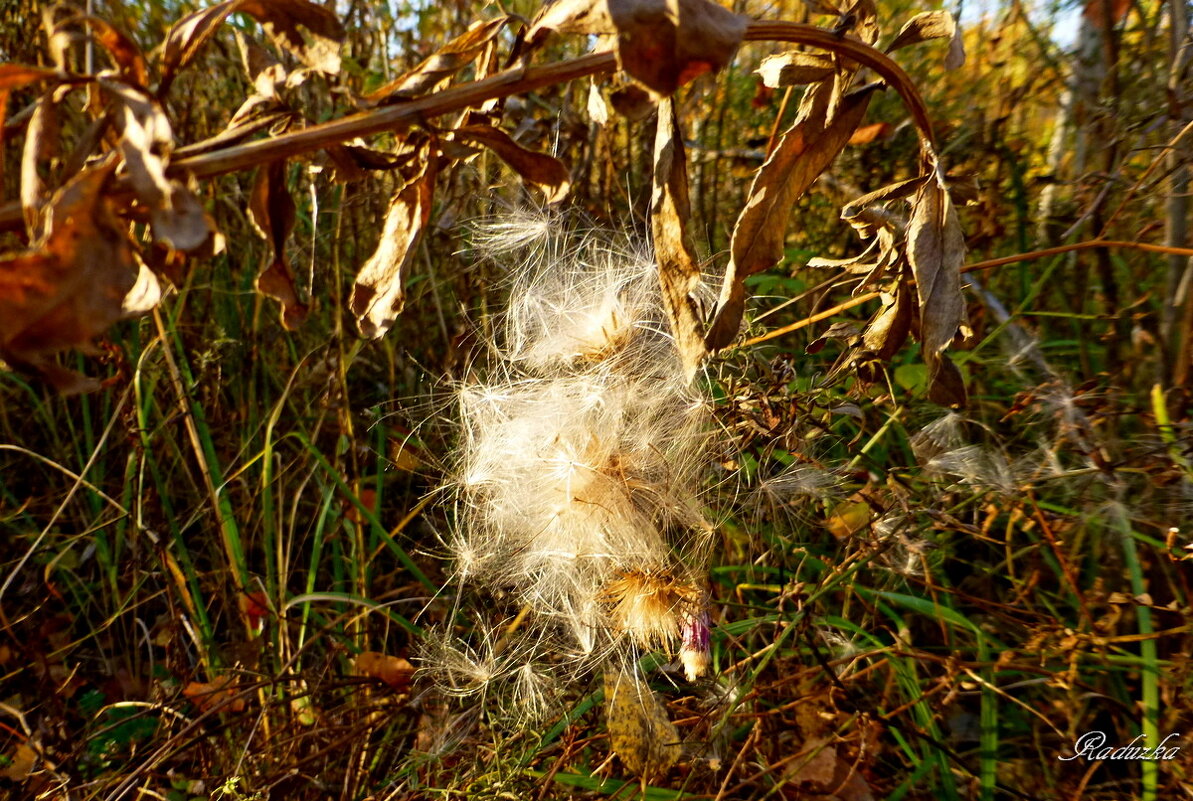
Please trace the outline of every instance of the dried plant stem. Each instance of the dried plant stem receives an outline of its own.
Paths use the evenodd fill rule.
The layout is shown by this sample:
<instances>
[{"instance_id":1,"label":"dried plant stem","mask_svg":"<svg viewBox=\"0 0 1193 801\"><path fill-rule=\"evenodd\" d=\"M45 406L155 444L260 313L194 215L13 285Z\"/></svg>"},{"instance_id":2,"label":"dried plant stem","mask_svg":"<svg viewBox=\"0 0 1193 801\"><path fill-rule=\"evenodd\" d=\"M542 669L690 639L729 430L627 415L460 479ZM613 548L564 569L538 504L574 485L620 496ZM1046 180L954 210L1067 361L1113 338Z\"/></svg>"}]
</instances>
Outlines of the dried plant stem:
<instances>
[{"instance_id":1,"label":"dried plant stem","mask_svg":"<svg viewBox=\"0 0 1193 801\"><path fill-rule=\"evenodd\" d=\"M1086 241L972 263L962 268L961 272L968 273L1052 256L1074 251L1099 248L1132 249L1155 253L1193 257L1193 248L1181 248L1122 240L1091 239ZM744 347L764 342L801 329L863 304L879 297L880 292L874 291L853 298L829 309L785 326L747 340L739 346Z\"/></svg>"},{"instance_id":2,"label":"dried plant stem","mask_svg":"<svg viewBox=\"0 0 1193 801\"><path fill-rule=\"evenodd\" d=\"M1126 240L1113 240L1097 238L1065 245L972 263L962 268L962 272L970 272L997 267L1024 261L1039 259L1074 251L1099 248L1116 249L1132 249L1161 254L1174 255L1193 256L1193 248L1186 248L1137 242Z\"/></svg>"},{"instance_id":3,"label":"dried plant stem","mask_svg":"<svg viewBox=\"0 0 1193 801\"><path fill-rule=\"evenodd\" d=\"M874 291L857 296L824 311L818 313L786 326L749 339L742 343L740 347L746 347L772 339L785 334L793 332L836 315L879 297L881 293Z\"/></svg>"},{"instance_id":4,"label":"dried plant stem","mask_svg":"<svg viewBox=\"0 0 1193 801\"><path fill-rule=\"evenodd\" d=\"M363 112L274 137L221 148L175 160L168 167L170 177L192 176L202 178L248 169L273 160L292 157L361 137L402 129L426 119L480 105L487 101L616 70L616 55L609 50L549 65L514 68L482 80L459 85L425 97ZM924 141L935 144L925 104L907 74L893 60L874 48L840 37L830 31L809 24L781 21L752 21L745 34L745 40L786 42L816 47L846 56L875 71L902 96ZM23 219L19 202L0 206L0 232L21 227ZM122 181L116 188L118 192L127 190Z\"/></svg>"}]
</instances>

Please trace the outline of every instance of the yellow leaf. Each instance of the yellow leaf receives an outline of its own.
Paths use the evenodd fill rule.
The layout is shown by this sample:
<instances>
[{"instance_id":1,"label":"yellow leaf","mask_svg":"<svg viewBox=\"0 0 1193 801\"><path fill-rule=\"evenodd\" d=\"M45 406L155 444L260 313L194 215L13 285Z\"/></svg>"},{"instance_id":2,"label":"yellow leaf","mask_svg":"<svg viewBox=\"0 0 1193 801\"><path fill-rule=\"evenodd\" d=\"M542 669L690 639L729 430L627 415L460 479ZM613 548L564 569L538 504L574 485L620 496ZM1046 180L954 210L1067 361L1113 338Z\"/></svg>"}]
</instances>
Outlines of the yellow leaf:
<instances>
[{"instance_id":1,"label":"yellow leaf","mask_svg":"<svg viewBox=\"0 0 1193 801\"><path fill-rule=\"evenodd\" d=\"M658 696L636 676L623 671L607 671L604 678L607 726L612 749L629 771L649 783L663 778L679 759L683 751L678 731L669 718Z\"/></svg>"}]
</instances>

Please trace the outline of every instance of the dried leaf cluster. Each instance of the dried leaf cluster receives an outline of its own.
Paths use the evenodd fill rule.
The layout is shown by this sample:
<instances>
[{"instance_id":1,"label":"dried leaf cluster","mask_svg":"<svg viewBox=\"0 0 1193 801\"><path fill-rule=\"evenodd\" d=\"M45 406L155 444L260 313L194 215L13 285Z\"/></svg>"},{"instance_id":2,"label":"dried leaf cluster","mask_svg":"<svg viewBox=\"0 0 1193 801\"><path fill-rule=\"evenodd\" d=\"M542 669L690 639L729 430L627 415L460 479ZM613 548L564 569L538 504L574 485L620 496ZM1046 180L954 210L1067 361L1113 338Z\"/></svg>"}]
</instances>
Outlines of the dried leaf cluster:
<instances>
[{"instance_id":1,"label":"dried leaf cluster","mask_svg":"<svg viewBox=\"0 0 1193 801\"><path fill-rule=\"evenodd\" d=\"M315 75L333 81L341 67L337 44L345 32L333 13L307 0L228 0L186 16L170 30L155 60L147 59L130 38L102 19L56 7L44 19L56 70L3 64L0 91L38 84L46 88L28 121L21 178L21 205L33 248L0 263L23 293L8 292L3 302L20 309L0 331L4 359L72 392L96 386L51 364L56 352L88 344L118 317L153 308L161 294L157 278L176 280L186 254L201 256L220 250L223 242L197 196L195 183L171 170L172 154L217 154L263 132L304 139L299 150L320 150L336 181L352 182L380 169L393 175L395 186L377 247L358 272L348 304L364 337L385 335L403 309L408 271L431 214L439 175L489 149L553 204L568 196L570 170L557 158L527 149L501 127L501 96L548 81L550 73L483 90L502 62L526 64L552 31L610 36L618 64L659 102L651 225L668 314L688 372L736 338L746 304L745 279L780 263L792 207L857 133L874 92L888 84L906 99L920 133L923 153L920 178L873 193L846 208L843 216L874 244L849 270L872 264L866 283L881 286L888 301L866 328L845 362L860 367L890 358L910 333L919 338L931 373L931 397L949 405L965 401L961 378L944 353L964 325L959 276L963 242L922 105L906 74L876 48L879 30L872 1L819 9L841 20L834 31L787 23L752 23L708 0L565 0L547 5L502 58L500 35L512 25L509 16L479 22L385 85L354 100L364 115L430 99L471 71L472 87L448 107L456 116L444 127L402 124L384 149L345 142L339 132L322 136L293 93ZM794 50L766 59L759 71L768 87L809 83L793 123L772 142L768 158L758 171L735 226L720 296L707 321L691 294L700 271L686 228L690 213L683 141L670 95L698 74L724 66L744 39L777 38L808 44L823 52ZM300 65L292 69L241 30L236 35L252 92L220 134L179 149L163 102L180 71L193 64L227 19L241 12L258 22L274 45ZM296 218L287 158L276 157L258 169L247 210L254 229L269 246L255 280L258 291L278 302L284 327L301 325L313 299L297 286L287 251ZM914 17L888 45L887 52L933 38L950 38L949 66L964 58L956 26L947 12L929 12ZM66 185L89 187L107 222L79 229L58 212ZM65 155L57 110L65 97L86 90L91 124ZM103 310L94 298L72 295L62 277L98 276L111 296L136 289L137 297ZM52 242L100 237L101 227L116 263L83 262ZM874 223L873 206L909 196L913 214L905 232ZM71 319L73 334L46 338L26 330L49 305ZM83 42L100 45L111 67L87 74L71 71ZM57 278L32 265L48 250L55 251ZM608 114L598 92L589 104L598 120ZM857 86L867 66L880 80ZM596 60L585 71L608 68Z\"/></svg>"}]
</instances>

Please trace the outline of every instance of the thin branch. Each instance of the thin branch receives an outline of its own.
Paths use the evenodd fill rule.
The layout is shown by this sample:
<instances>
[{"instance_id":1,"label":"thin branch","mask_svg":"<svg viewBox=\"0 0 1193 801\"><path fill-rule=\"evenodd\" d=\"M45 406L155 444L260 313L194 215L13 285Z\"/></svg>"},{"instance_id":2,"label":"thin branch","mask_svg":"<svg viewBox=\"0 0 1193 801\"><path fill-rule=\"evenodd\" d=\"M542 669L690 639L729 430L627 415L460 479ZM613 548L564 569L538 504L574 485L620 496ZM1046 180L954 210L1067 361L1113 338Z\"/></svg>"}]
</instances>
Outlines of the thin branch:
<instances>
[{"instance_id":1,"label":"thin branch","mask_svg":"<svg viewBox=\"0 0 1193 801\"><path fill-rule=\"evenodd\" d=\"M549 65L514 68L482 80L458 85L432 95L355 114L285 134L175 159L167 169L168 176L203 178L248 169L269 161L309 153L356 138L405 129L423 120L477 106L487 101L616 70L616 55L609 50ZM743 37L748 41L774 41L812 46L845 56L873 70L900 94L925 142L934 147L935 142L927 109L908 75L895 61L873 48L812 25L782 21L751 21ZM20 229L24 220L19 202L0 205L0 231ZM114 193L127 191L126 183L118 180Z\"/></svg>"},{"instance_id":2,"label":"thin branch","mask_svg":"<svg viewBox=\"0 0 1193 801\"><path fill-rule=\"evenodd\" d=\"M1131 249L1163 254L1193 256L1193 248L1182 248L1119 240L1094 239L1086 241L977 262L964 266L960 272L967 273L1063 254L1068 252L1098 248ZM746 347L773 339L801 329L863 304L880 296L878 291L860 295L831 308L788 325L747 340L736 347Z\"/></svg>"}]
</instances>

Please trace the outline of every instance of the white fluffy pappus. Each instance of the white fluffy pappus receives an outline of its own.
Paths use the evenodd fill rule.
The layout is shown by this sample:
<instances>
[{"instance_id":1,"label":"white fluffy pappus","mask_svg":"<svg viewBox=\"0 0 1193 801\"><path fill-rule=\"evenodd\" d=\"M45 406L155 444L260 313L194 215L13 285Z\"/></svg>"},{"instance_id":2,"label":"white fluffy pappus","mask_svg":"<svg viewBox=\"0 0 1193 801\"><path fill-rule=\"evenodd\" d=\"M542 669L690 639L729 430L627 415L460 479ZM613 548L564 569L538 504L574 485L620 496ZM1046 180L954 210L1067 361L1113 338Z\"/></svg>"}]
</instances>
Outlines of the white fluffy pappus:
<instances>
[{"instance_id":1,"label":"white fluffy pappus","mask_svg":"<svg viewBox=\"0 0 1193 801\"><path fill-rule=\"evenodd\" d=\"M509 269L509 302L494 327L496 339L456 392L459 437L448 487L455 497L455 519L450 544L460 585L514 600L525 615L509 646L527 659L516 673L519 695L538 697L543 675L534 664L545 662L583 672L608 659L629 661L641 649L677 650L691 679L707 667L708 626L702 577L712 536L698 498L708 460L709 417L707 401L685 376L663 310L654 262L640 250L606 232L574 232L560 219L523 212L474 229L476 251Z\"/></svg>"}]
</instances>

